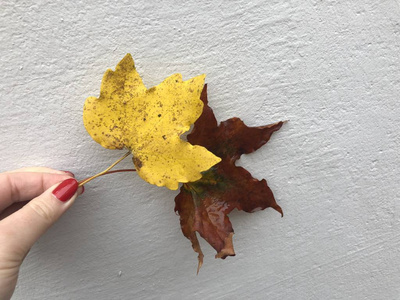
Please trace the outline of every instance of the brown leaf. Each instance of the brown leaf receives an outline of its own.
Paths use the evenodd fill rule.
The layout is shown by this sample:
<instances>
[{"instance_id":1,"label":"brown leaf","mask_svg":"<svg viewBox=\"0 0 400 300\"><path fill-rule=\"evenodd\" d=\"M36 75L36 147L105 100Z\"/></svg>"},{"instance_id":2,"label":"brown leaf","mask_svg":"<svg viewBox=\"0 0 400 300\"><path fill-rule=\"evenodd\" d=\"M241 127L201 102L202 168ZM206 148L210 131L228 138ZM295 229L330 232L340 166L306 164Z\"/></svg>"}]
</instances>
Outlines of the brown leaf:
<instances>
[{"instance_id":1,"label":"brown leaf","mask_svg":"<svg viewBox=\"0 0 400 300\"><path fill-rule=\"evenodd\" d=\"M181 226L184 235L191 241L194 251L198 253L199 269L203 261L203 255L196 235L196 231L217 251L216 258L224 258L235 255L232 242L233 230L232 225L227 215L234 209L243 210L247 212L252 212L271 207L283 215L282 210L275 200L272 192L264 179L260 181L252 177L248 171L241 167L235 166L235 162L239 159L242 154L251 153L267 143L273 133L281 128L283 122L257 127L248 127L238 118L232 118L218 124L212 110L208 105L207 94L207 87L205 84L201 97L204 104L203 113L195 123L192 133L186 137L191 144L203 146L216 155L222 158L222 161L204 173L200 180L184 184L179 194L175 199L175 211L179 213Z\"/></svg>"}]
</instances>

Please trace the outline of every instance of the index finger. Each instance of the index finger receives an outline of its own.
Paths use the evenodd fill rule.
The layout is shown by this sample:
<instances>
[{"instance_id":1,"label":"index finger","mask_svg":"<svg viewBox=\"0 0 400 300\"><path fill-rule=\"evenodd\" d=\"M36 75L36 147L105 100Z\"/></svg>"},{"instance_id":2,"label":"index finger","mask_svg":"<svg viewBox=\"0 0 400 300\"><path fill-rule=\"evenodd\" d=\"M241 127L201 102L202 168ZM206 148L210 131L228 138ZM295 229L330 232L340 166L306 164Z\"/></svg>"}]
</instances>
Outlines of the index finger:
<instances>
[{"instance_id":1,"label":"index finger","mask_svg":"<svg viewBox=\"0 0 400 300\"><path fill-rule=\"evenodd\" d=\"M20 170L16 172L8 172L0 174L0 212L4 210L7 207L16 202L27 201L35 198L53 185L71 177L66 173L56 174L36 172L32 172Z\"/></svg>"},{"instance_id":2,"label":"index finger","mask_svg":"<svg viewBox=\"0 0 400 300\"><path fill-rule=\"evenodd\" d=\"M32 172L43 173L58 174L62 175L66 173L67 172L53 169L46 167L24 167L26 168L22 168L14 170L3 172L6 173L15 173ZM71 174L73 173L68 172L67 173Z\"/></svg>"}]
</instances>

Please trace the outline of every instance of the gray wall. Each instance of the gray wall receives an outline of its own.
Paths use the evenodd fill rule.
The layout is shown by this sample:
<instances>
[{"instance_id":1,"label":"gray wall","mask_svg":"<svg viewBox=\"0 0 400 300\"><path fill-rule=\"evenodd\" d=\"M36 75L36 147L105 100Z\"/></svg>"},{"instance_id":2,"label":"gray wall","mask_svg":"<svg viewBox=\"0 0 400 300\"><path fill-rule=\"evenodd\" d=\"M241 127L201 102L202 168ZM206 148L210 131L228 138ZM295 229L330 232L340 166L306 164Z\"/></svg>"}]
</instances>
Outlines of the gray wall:
<instances>
[{"instance_id":1,"label":"gray wall","mask_svg":"<svg viewBox=\"0 0 400 300\"><path fill-rule=\"evenodd\" d=\"M132 54L147 87L155 85L172 73L181 72L185 79L206 72L209 85L209 101L220 121L237 115L251 126L262 125L281 120L290 120L265 147L239 161L256 177L267 179L285 213L284 219L272 209L252 214L235 212L230 215L235 231L234 242L237 256L221 260L214 260L214 250L204 242L205 265L196 277L197 257L180 231L179 218L173 213L175 192L149 185L133 174L111 175L90 183L73 208L34 247L25 261L14 299L400 299L399 213L400 75L400 10L398 1L355 0L351 1L185 1L166 1L162 4L149 1L1 1L0 8L0 140L0 171L35 165L73 171L80 179L96 173L121 156L122 152L103 149L88 136L82 122L82 107L86 96L98 96L102 75L107 68L113 68L127 52ZM128 159L121 166L132 167Z\"/></svg>"}]
</instances>

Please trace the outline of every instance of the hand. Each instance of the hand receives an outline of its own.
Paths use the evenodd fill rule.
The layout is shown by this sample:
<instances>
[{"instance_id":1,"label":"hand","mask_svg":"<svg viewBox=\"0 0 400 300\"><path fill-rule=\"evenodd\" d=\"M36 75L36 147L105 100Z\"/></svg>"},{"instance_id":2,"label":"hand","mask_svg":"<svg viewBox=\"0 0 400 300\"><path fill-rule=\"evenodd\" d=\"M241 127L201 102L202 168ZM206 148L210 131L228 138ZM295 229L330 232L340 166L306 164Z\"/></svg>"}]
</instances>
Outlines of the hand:
<instances>
[{"instance_id":1,"label":"hand","mask_svg":"<svg viewBox=\"0 0 400 300\"><path fill-rule=\"evenodd\" d=\"M26 168L10 172L0 173L0 300L12 298L11 297L16 285L19 269L22 262L32 246L60 217L73 203L78 194L83 193L83 188L78 188L78 184L71 173L44 168Z\"/></svg>"}]
</instances>

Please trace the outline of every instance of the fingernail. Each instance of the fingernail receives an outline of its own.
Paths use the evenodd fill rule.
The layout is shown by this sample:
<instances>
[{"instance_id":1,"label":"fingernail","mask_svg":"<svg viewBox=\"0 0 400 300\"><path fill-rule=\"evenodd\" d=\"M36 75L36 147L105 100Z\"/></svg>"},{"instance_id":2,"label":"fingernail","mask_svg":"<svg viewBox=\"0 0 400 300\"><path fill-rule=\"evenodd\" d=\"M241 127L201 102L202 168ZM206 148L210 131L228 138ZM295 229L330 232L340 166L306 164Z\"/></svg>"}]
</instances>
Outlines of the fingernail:
<instances>
[{"instance_id":1,"label":"fingernail","mask_svg":"<svg viewBox=\"0 0 400 300\"><path fill-rule=\"evenodd\" d=\"M78 188L78 182L73 178L69 178L60 183L53 191L52 194L59 200L63 202L65 202L72 198L72 197L76 192Z\"/></svg>"},{"instance_id":2,"label":"fingernail","mask_svg":"<svg viewBox=\"0 0 400 300\"><path fill-rule=\"evenodd\" d=\"M84 185L83 185L79 187L78 190L78 195L82 195L83 194L85 190Z\"/></svg>"},{"instance_id":3,"label":"fingernail","mask_svg":"<svg viewBox=\"0 0 400 300\"><path fill-rule=\"evenodd\" d=\"M62 172L66 173L72 177L75 177L74 173L73 173L69 171L62 171Z\"/></svg>"}]
</instances>

